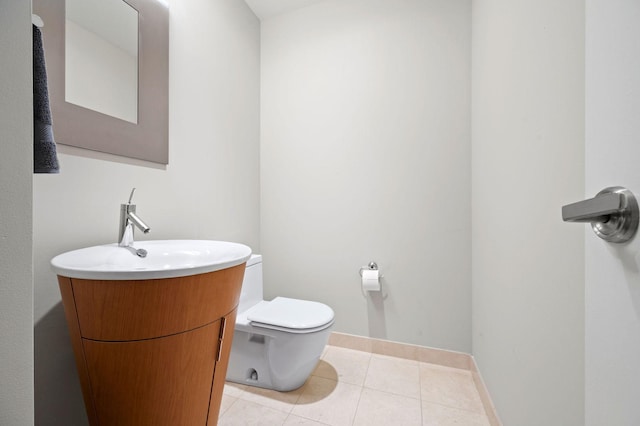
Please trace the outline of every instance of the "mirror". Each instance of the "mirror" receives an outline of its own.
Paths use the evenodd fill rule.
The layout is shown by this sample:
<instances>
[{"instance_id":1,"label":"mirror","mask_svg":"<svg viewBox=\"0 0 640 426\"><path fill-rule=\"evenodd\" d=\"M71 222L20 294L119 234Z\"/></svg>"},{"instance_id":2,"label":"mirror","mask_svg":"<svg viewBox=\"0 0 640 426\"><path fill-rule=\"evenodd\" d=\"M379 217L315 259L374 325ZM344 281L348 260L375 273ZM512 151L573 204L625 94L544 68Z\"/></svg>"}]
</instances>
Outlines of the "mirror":
<instances>
[{"instance_id":1,"label":"mirror","mask_svg":"<svg viewBox=\"0 0 640 426\"><path fill-rule=\"evenodd\" d=\"M56 143L164 164L168 164L168 51L169 11L165 0L33 0L33 11L45 21L42 30L48 78L49 94Z\"/></svg>"},{"instance_id":2,"label":"mirror","mask_svg":"<svg viewBox=\"0 0 640 426\"><path fill-rule=\"evenodd\" d=\"M66 0L65 19L65 101L137 124L138 94L138 12L122 0Z\"/></svg>"}]
</instances>

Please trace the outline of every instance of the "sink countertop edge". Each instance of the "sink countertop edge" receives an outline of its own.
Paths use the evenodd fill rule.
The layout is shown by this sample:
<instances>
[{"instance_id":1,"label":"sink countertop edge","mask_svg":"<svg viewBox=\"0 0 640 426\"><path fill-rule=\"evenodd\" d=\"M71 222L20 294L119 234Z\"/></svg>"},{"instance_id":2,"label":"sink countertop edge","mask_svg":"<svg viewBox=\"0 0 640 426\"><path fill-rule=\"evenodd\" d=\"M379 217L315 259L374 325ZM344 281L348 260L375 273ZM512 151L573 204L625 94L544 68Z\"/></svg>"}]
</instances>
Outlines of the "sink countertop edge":
<instances>
[{"instance_id":1,"label":"sink countertop edge","mask_svg":"<svg viewBox=\"0 0 640 426\"><path fill-rule=\"evenodd\" d=\"M95 246L66 252L54 257L50 262L51 268L57 275L74 279L123 281L136 280L147 280L184 277L223 270L239 265L248 261L252 253L252 249L242 243L230 243L237 247L240 246L247 249L246 254L238 258L210 264L191 266L183 266L172 269L153 269L131 270L96 270L77 268L72 266L59 264L60 258L66 254L96 247L105 247L118 246L113 244L109 244L101 246ZM138 241L136 246L140 245L145 248L145 243L156 243L163 240ZM187 242L191 241L198 242L205 242L210 240L176 240L174 241ZM223 241L210 241L216 243L228 243ZM127 250L125 248L117 247L117 249ZM164 240L169 242L174 240Z\"/></svg>"}]
</instances>

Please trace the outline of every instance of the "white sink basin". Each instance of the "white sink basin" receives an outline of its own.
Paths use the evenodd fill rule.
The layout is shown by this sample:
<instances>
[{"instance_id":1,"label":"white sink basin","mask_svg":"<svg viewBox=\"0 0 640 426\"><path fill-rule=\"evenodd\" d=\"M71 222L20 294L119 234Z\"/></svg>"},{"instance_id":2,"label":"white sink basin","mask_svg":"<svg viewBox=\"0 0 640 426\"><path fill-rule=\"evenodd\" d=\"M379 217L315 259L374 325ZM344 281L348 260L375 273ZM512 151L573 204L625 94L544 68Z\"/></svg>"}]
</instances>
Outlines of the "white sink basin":
<instances>
[{"instance_id":1,"label":"white sink basin","mask_svg":"<svg viewBox=\"0 0 640 426\"><path fill-rule=\"evenodd\" d=\"M72 278L100 280L139 280L180 277L221 270L247 262L251 254L251 249L246 245L228 242L201 240L158 240L156 241L136 241L131 248L119 247L116 243L85 248L64 253L53 258L51 263L56 274ZM142 258L134 254L137 249L147 250L147 256Z\"/></svg>"}]
</instances>

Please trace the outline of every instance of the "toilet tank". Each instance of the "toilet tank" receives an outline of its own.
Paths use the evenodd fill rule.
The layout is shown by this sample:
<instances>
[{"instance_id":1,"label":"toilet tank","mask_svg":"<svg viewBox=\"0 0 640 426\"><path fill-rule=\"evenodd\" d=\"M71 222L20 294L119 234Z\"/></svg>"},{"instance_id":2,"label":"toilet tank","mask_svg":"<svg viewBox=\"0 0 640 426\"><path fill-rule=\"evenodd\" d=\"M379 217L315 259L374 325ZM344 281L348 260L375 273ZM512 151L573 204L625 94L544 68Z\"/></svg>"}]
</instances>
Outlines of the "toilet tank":
<instances>
[{"instance_id":1,"label":"toilet tank","mask_svg":"<svg viewBox=\"0 0 640 426\"><path fill-rule=\"evenodd\" d=\"M250 259L246 262L246 268L242 286L238 309L238 313L243 312L263 300L262 258L262 256L258 254L252 254Z\"/></svg>"}]
</instances>

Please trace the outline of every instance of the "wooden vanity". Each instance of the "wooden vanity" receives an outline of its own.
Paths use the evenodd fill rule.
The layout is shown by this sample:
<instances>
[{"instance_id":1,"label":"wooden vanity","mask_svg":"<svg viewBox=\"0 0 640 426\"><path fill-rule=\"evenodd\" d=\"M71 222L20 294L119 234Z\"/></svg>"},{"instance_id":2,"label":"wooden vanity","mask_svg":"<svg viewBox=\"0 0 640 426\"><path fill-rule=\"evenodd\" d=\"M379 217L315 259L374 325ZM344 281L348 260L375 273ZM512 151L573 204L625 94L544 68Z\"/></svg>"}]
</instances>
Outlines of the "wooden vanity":
<instances>
[{"instance_id":1,"label":"wooden vanity","mask_svg":"<svg viewBox=\"0 0 640 426\"><path fill-rule=\"evenodd\" d=\"M91 425L110 426L140 426L145 425L162 426L216 425L218 417L234 330L236 314L245 267L244 263L226 269L184 277L125 281L80 279L57 276L74 352L88 417Z\"/></svg>"}]
</instances>

